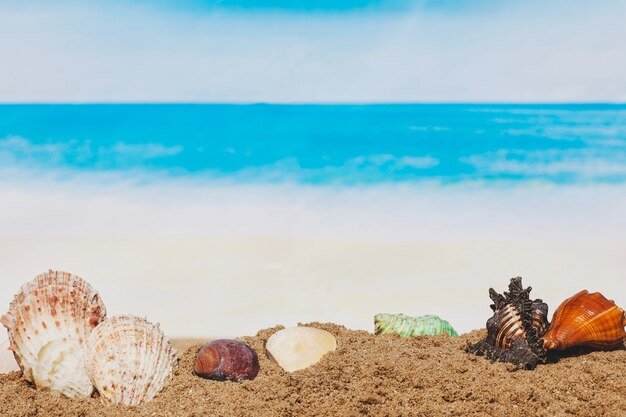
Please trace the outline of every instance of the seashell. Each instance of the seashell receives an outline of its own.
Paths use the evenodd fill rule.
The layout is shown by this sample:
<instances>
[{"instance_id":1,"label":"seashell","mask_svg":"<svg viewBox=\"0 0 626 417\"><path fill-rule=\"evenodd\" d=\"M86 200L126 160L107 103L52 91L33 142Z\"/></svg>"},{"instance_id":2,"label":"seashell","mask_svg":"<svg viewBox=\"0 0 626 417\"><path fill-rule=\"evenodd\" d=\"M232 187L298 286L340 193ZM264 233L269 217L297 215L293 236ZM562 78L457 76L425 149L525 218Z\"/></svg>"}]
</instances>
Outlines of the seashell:
<instances>
[{"instance_id":1,"label":"seashell","mask_svg":"<svg viewBox=\"0 0 626 417\"><path fill-rule=\"evenodd\" d=\"M46 389L70 397L83 397L91 395L93 389L83 364L84 345L93 328L106 317L106 309L97 292L84 279L69 273L50 270L22 286L10 304L9 311L0 320L8 330L11 348L25 380L33 383L39 389Z\"/></svg>"},{"instance_id":2,"label":"seashell","mask_svg":"<svg viewBox=\"0 0 626 417\"><path fill-rule=\"evenodd\" d=\"M626 317L623 309L615 305L614 301L606 299L601 293L589 293L586 289L563 301L554 313L551 326L542 338L543 347L548 350L560 350L575 346L586 346L604 350L614 349L623 346L626 335L624 328L626 324Z\"/></svg>"},{"instance_id":3,"label":"seashell","mask_svg":"<svg viewBox=\"0 0 626 417\"><path fill-rule=\"evenodd\" d=\"M493 361L497 360L514 364L529 369L534 369L538 362L544 363L546 359L546 353L539 341L548 325L547 319L548 307L541 299L530 301L529 294L532 288L523 289L521 277L511 278L508 292L504 292L504 295L499 294L491 288L489 294L494 303L490 307L495 313L487 322L488 335L484 340L472 345L468 345L467 350L478 355L483 355Z\"/></svg>"},{"instance_id":4,"label":"seashell","mask_svg":"<svg viewBox=\"0 0 626 417\"><path fill-rule=\"evenodd\" d=\"M335 337L329 332L322 329L302 326L286 328L271 335L266 342L266 350L282 369L288 372L304 369L318 362L327 353L335 350L337 345Z\"/></svg>"},{"instance_id":5,"label":"seashell","mask_svg":"<svg viewBox=\"0 0 626 417\"><path fill-rule=\"evenodd\" d=\"M448 321L443 320L435 315L428 315L416 317L412 317L402 314L378 314L374 317L375 327L375 334L397 334L403 337L407 337L425 335L437 335L446 333L452 336L459 336Z\"/></svg>"},{"instance_id":6,"label":"seashell","mask_svg":"<svg viewBox=\"0 0 626 417\"><path fill-rule=\"evenodd\" d=\"M234 340L220 339L205 344L198 352L195 363L194 370L197 375L203 378L222 381L227 380L235 381L246 380L252 380L257 376L259 369L259 364L258 357L255 351L244 343Z\"/></svg>"},{"instance_id":7,"label":"seashell","mask_svg":"<svg viewBox=\"0 0 626 417\"><path fill-rule=\"evenodd\" d=\"M135 406L148 402L161 390L171 377L178 362L176 351L157 325L150 323L144 319L133 316L117 316L104 321L93 330L86 343L85 360L88 376L100 395L104 403L122 404L130 406Z\"/></svg>"}]
</instances>

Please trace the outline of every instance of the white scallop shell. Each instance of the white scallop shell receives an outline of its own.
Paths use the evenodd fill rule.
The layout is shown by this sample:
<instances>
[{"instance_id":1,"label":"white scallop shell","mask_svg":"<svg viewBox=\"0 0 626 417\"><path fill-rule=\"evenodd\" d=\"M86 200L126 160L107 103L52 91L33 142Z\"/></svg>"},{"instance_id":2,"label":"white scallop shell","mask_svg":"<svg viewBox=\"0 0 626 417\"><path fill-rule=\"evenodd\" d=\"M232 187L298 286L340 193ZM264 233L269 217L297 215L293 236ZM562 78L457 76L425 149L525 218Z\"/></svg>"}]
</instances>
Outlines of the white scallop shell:
<instances>
[{"instance_id":1,"label":"white scallop shell","mask_svg":"<svg viewBox=\"0 0 626 417\"><path fill-rule=\"evenodd\" d=\"M37 388L50 390L69 397L82 397L91 395L93 387L88 378L83 361L85 343L91 331L106 315L106 310L97 292L83 279L71 273L51 271L37 276L34 280L23 285L12 301L8 312L0 320L8 330L11 349L25 379L34 383Z\"/></svg>"},{"instance_id":2,"label":"white scallop shell","mask_svg":"<svg viewBox=\"0 0 626 417\"><path fill-rule=\"evenodd\" d=\"M85 356L87 372L93 384L99 392L103 402L133 406L148 402L161 390L171 377L178 362L176 351L157 325L150 323L144 319L132 316L118 316L106 320L94 329L87 342Z\"/></svg>"}]
</instances>

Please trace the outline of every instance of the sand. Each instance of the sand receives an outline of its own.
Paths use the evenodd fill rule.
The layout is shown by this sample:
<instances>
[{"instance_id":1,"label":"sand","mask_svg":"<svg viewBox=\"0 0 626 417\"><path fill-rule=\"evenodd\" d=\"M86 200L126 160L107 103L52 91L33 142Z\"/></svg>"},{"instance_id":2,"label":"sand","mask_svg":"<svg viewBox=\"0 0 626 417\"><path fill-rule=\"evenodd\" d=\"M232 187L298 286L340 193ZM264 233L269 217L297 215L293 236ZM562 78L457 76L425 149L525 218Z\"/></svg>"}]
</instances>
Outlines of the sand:
<instances>
[{"instance_id":1,"label":"sand","mask_svg":"<svg viewBox=\"0 0 626 417\"><path fill-rule=\"evenodd\" d=\"M626 349L608 352L573 351L563 355L552 355L548 364L539 366L533 371L515 371L511 365L491 362L464 352L467 342L477 342L486 331L475 331L455 338L447 336L401 338L395 335L376 335L363 331L354 331L338 325L312 323L335 334L338 341L337 351L328 354L317 364L307 369L289 374L282 371L264 352L264 343L270 335L281 327L262 330L254 337L240 338L259 352L261 371L255 380L240 383L203 380L192 374L193 361L200 344L195 344L181 354L181 362L173 379L151 403L132 409L101 405L98 398L78 399L58 398L46 392L37 391L21 380L17 372L0 377L0 416L147 416L166 415L189 416L213 415L228 416L460 416L476 415L493 416L586 416L623 417L626 413L626 379L624 375Z\"/></svg>"}]
</instances>

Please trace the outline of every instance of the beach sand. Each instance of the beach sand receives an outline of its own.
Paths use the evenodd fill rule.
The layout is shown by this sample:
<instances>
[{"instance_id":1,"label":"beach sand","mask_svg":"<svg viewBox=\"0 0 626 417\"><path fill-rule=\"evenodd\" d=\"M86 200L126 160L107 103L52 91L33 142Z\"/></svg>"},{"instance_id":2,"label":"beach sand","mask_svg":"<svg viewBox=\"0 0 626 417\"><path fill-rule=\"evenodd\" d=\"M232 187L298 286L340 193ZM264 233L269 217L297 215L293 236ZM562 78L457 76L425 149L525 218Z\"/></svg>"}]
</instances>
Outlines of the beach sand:
<instances>
[{"instance_id":1,"label":"beach sand","mask_svg":"<svg viewBox=\"0 0 626 417\"><path fill-rule=\"evenodd\" d=\"M262 330L254 337L245 337L241 339L259 352L261 369L257 379L240 383L211 381L198 378L192 372L195 355L200 344L196 344L183 353L181 361L173 379L152 402L132 409L115 406L103 406L98 398L76 399L59 398L47 392L38 391L21 381L17 372L0 377L0 416L146 416L165 415L188 416L211 415L236 416L512 416L586 416L623 417L626 412L626 381L623 370L626 359L626 349L608 352L590 352L582 350L551 356L548 364L540 365L533 371L515 370L511 365L489 361L465 352L464 348L468 342L477 342L486 331L475 331L455 338L446 336L402 338L395 335L375 335L362 331L353 331L337 325L312 323L335 334L338 341L338 349L324 356L320 362L307 369L289 374L281 370L265 353L264 344L268 337L280 327ZM181 341L187 345L193 341Z\"/></svg>"},{"instance_id":2,"label":"beach sand","mask_svg":"<svg viewBox=\"0 0 626 417\"><path fill-rule=\"evenodd\" d=\"M205 343L210 340L192 339L175 339L171 341L172 345L175 347L181 356L186 350L195 345Z\"/></svg>"},{"instance_id":3,"label":"beach sand","mask_svg":"<svg viewBox=\"0 0 626 417\"><path fill-rule=\"evenodd\" d=\"M226 200L210 194L210 204L189 204L185 199L169 198L122 204L109 200L78 204L72 192L29 204L11 195L4 200L15 209L3 208L0 244L0 313L4 313L20 285L49 268L68 271L84 277L100 292L109 316L133 314L158 323L171 339L187 339L178 347L183 359L174 379L154 402L131 411L116 407L102 407L97 399L69 400L36 391L20 381L18 372L0 377L0 415L42 416L191 415L293 416L312 415L467 415L626 416L625 349L613 352L571 353L533 371L511 371L509 365L493 364L462 351L467 341L478 341L481 333L469 333L458 338L373 336L373 318L376 313L436 314L449 321L460 334L483 328L490 315L488 289L506 290L511 277L521 275L525 286L533 286L531 298L542 298L550 307L549 318L561 301L583 289L599 291L622 307L626 306L622 192L608 192L613 200L536 198L529 207L500 194L487 196L475 204L447 200L426 209L384 198L365 198L345 207L322 199L305 209L275 210L274 205L253 204L249 194L237 191L237 204L214 209L213 205ZM271 330L244 339L259 351L262 369L257 380L238 384L199 380L189 372L195 350L184 352L188 345L216 338L257 334L257 330L314 321L338 323L355 331L332 325L323 325L337 335L340 348L311 369L287 375L266 358L262 347Z\"/></svg>"}]
</instances>

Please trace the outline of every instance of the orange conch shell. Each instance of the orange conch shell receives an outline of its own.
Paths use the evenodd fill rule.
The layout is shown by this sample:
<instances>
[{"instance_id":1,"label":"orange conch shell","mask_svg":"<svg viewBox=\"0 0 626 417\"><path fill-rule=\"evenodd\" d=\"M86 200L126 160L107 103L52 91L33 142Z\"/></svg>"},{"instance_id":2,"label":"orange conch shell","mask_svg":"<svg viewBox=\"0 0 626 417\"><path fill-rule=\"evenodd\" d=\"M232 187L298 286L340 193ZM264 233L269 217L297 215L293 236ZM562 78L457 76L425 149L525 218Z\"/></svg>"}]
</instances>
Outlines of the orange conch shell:
<instances>
[{"instance_id":1,"label":"orange conch shell","mask_svg":"<svg viewBox=\"0 0 626 417\"><path fill-rule=\"evenodd\" d=\"M614 301L606 299L601 293L589 293L586 289L563 301L555 312L550 327L542 339L543 347L548 350L560 350L575 346L586 346L605 350L617 348L623 345L626 335L624 328L626 321L624 310L615 305Z\"/></svg>"}]
</instances>

